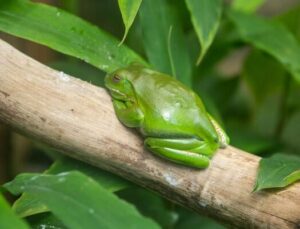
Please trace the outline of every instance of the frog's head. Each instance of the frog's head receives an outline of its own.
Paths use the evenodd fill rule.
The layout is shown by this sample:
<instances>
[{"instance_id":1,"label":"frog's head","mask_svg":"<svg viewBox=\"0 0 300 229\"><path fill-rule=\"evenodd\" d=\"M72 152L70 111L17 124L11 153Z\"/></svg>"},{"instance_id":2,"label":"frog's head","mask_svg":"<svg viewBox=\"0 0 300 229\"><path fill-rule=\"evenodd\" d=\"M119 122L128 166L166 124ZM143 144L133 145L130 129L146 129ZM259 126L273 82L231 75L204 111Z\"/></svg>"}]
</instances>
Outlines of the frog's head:
<instances>
[{"instance_id":1,"label":"frog's head","mask_svg":"<svg viewBox=\"0 0 300 229\"><path fill-rule=\"evenodd\" d=\"M135 93L134 88L132 82L132 78L133 76L131 72L126 69L120 69L106 75L105 80L105 86L109 91L112 97L117 100L126 102L135 100Z\"/></svg>"}]
</instances>

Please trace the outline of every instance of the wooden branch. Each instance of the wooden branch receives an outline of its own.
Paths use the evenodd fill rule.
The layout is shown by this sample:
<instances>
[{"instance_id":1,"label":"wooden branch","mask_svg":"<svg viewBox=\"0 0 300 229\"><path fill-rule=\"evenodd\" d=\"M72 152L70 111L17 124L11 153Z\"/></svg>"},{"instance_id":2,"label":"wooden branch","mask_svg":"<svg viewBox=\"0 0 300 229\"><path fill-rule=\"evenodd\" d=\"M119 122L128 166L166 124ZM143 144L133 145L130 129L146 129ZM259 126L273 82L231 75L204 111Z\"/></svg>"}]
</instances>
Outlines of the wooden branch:
<instances>
[{"instance_id":1,"label":"wooden branch","mask_svg":"<svg viewBox=\"0 0 300 229\"><path fill-rule=\"evenodd\" d=\"M200 213L204 213L235 226L243 228L300 228L300 184L298 183L279 191L252 193L258 164L260 158L232 147L218 151L208 169L200 170L179 166L161 159L144 150L142 140L135 132L125 127L116 119L110 97L105 90L51 69L26 56L4 42L0 40L0 120L23 133L64 151L70 156L82 160L119 175L149 189L159 193L168 199Z\"/></svg>"}]
</instances>

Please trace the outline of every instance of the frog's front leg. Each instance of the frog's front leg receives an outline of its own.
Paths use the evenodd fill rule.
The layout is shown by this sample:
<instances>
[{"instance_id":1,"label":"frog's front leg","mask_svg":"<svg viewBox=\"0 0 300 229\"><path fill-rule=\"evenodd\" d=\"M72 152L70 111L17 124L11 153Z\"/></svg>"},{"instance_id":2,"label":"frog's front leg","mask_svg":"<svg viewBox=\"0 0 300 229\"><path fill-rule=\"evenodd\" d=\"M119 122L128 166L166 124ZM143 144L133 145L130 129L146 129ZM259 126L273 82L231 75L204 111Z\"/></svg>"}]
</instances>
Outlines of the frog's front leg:
<instances>
[{"instance_id":1,"label":"frog's front leg","mask_svg":"<svg viewBox=\"0 0 300 229\"><path fill-rule=\"evenodd\" d=\"M206 168L209 164L210 158L213 154L217 148L217 145L212 145L207 143L207 142L192 138L188 139L166 139L149 137L145 139L145 146L152 152L160 156L175 162L178 163L199 168Z\"/></svg>"},{"instance_id":2,"label":"frog's front leg","mask_svg":"<svg viewBox=\"0 0 300 229\"><path fill-rule=\"evenodd\" d=\"M144 117L143 113L139 107L134 103L130 102L125 102L117 100L113 100L113 104L115 112L119 120L125 125L129 127L139 127Z\"/></svg>"}]
</instances>

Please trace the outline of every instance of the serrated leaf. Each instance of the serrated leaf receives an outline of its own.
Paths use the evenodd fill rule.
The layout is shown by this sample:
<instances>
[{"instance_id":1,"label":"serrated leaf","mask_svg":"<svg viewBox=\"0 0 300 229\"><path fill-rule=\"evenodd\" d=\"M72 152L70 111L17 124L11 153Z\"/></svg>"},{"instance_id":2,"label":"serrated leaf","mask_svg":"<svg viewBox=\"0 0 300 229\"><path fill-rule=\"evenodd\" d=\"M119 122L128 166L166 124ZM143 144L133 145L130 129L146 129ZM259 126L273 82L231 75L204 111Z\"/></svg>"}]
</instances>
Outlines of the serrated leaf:
<instances>
[{"instance_id":1,"label":"serrated leaf","mask_svg":"<svg viewBox=\"0 0 300 229\"><path fill-rule=\"evenodd\" d=\"M139 20L142 27L143 37L143 42L147 57L152 66L157 70L170 75L171 75L190 87L192 80L192 65L188 51L186 40L182 28L181 21L175 8L165 0L144 0L139 11Z\"/></svg>"},{"instance_id":2,"label":"serrated leaf","mask_svg":"<svg viewBox=\"0 0 300 229\"><path fill-rule=\"evenodd\" d=\"M253 15L249 15L247 14L235 11L230 11L229 18L233 21L237 28L241 37L244 41L249 43L259 49L264 51L268 53L274 57L283 64L287 71L289 71L296 81L300 82L300 45L293 35L285 27L278 23L271 22Z\"/></svg>"},{"instance_id":3,"label":"serrated leaf","mask_svg":"<svg viewBox=\"0 0 300 229\"><path fill-rule=\"evenodd\" d=\"M222 0L186 0L186 3L190 12L191 16L192 23L198 37L199 42L201 46L201 50L196 64L200 64L201 61L212 43L214 38L216 34L220 23L222 8Z\"/></svg>"},{"instance_id":4,"label":"serrated leaf","mask_svg":"<svg viewBox=\"0 0 300 229\"><path fill-rule=\"evenodd\" d=\"M113 192L118 191L127 187L131 185L129 182L117 176L85 163L68 157L64 157L54 162L50 168L46 172L46 174L57 174L65 172L74 171L78 171L82 173L95 181L109 192ZM32 215L49 211L48 207L44 203L34 196L28 193L24 192L21 197L17 199L13 205L14 210L20 217L24 217Z\"/></svg>"},{"instance_id":5,"label":"serrated leaf","mask_svg":"<svg viewBox=\"0 0 300 229\"><path fill-rule=\"evenodd\" d=\"M118 0L118 4L122 15L123 22L125 26L125 31L122 40L120 44L122 44L126 38L126 37L131 26L136 16L142 0Z\"/></svg>"},{"instance_id":6,"label":"serrated leaf","mask_svg":"<svg viewBox=\"0 0 300 229\"><path fill-rule=\"evenodd\" d=\"M267 0L234 0L232 3L232 8L236 10L245 12L250 13L254 12Z\"/></svg>"},{"instance_id":7,"label":"serrated leaf","mask_svg":"<svg viewBox=\"0 0 300 229\"><path fill-rule=\"evenodd\" d=\"M1 194L0 192L0 228L7 229L17 229L15 228L22 229L29 229L29 227L24 221L20 219L15 215L14 214L9 205L5 200Z\"/></svg>"},{"instance_id":8,"label":"serrated leaf","mask_svg":"<svg viewBox=\"0 0 300 229\"><path fill-rule=\"evenodd\" d=\"M112 36L78 17L57 8L45 4L35 3L25 0L9 0L0 2L0 30L7 33L36 42L47 46L62 53L76 57L105 71L110 72L121 67L125 67L132 62L141 62L147 64L138 55L124 45L119 47L119 41Z\"/></svg>"},{"instance_id":9,"label":"serrated leaf","mask_svg":"<svg viewBox=\"0 0 300 229\"><path fill-rule=\"evenodd\" d=\"M276 154L269 158L262 158L260 161L257 179L255 184L254 191L258 191L264 189L285 187L295 182L300 179L300 157L293 156L284 154Z\"/></svg>"},{"instance_id":10,"label":"serrated leaf","mask_svg":"<svg viewBox=\"0 0 300 229\"><path fill-rule=\"evenodd\" d=\"M41 174L23 174L19 175L12 181L3 186L14 195L26 192L33 195L45 204L57 218L61 220L63 224L70 228L77 229L87 228L91 229L106 228L121 228L125 225L129 228L133 227L140 228L159 228L155 222L140 215L133 206L119 199L113 194L106 190L93 180L79 172L68 172L55 175Z\"/></svg>"}]
</instances>

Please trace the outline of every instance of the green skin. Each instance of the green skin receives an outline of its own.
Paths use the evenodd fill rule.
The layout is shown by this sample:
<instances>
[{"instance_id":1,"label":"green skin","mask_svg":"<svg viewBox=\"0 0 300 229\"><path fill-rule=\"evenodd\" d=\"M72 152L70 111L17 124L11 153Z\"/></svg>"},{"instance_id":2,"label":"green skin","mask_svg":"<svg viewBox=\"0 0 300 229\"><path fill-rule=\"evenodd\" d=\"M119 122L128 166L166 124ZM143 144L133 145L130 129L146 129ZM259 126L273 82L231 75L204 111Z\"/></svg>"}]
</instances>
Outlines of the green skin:
<instances>
[{"instance_id":1,"label":"green skin","mask_svg":"<svg viewBox=\"0 0 300 229\"><path fill-rule=\"evenodd\" d=\"M137 64L133 64L128 67L119 69L112 73L107 75L105 79L105 85L108 89L113 99L113 103L116 114L119 120L128 127L137 128L145 138L145 146L152 152L162 157L177 163L198 168L205 168L209 166L210 159L218 148L224 148L229 143L229 139L226 134L219 125L207 112L200 98L194 92L172 77L159 72L154 71Z\"/></svg>"}]
</instances>

